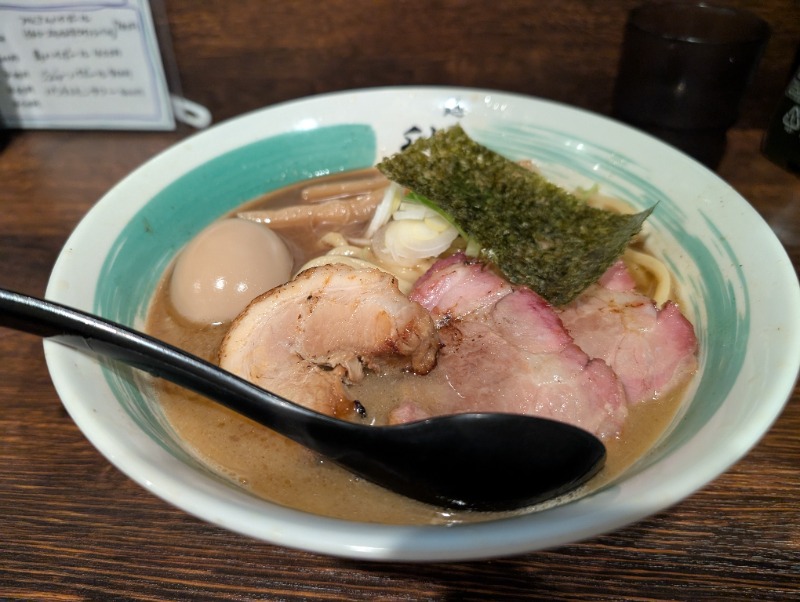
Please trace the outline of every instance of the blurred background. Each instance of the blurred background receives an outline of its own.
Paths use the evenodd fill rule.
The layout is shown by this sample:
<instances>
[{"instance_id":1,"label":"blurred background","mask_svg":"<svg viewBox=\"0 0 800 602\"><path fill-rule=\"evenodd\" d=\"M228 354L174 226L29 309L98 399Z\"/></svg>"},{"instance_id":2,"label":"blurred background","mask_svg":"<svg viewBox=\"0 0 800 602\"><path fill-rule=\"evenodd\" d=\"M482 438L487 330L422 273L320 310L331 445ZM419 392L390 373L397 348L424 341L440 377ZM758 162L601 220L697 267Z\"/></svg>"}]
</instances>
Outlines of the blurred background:
<instances>
[{"instance_id":1,"label":"blurred background","mask_svg":"<svg viewBox=\"0 0 800 602\"><path fill-rule=\"evenodd\" d=\"M642 0L346 0L271 2L260 0L164 0L158 22L168 24L184 96L209 108L215 122L274 103L314 94L354 88L410 84L450 85L489 88L534 95L609 115L627 12ZM772 28L772 36L742 107L738 127L765 128L789 78L800 40L800 0L726 1L714 3L747 9L765 19Z\"/></svg>"}]
</instances>

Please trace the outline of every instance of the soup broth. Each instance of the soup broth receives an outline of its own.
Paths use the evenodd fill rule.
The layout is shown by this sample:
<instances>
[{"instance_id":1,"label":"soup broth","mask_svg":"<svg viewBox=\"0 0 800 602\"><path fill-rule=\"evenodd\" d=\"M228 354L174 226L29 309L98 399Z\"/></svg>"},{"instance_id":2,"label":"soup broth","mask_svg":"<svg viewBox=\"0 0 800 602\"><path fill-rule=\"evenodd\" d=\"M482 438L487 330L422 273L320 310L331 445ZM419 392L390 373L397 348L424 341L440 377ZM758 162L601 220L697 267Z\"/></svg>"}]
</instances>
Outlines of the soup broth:
<instances>
[{"instance_id":1,"label":"soup broth","mask_svg":"<svg viewBox=\"0 0 800 602\"><path fill-rule=\"evenodd\" d=\"M350 520L397 524L441 524L487 520L515 513L503 514L457 511L430 506L393 493L357 477L289 440L213 402L164 381L157 381L156 388L164 414L178 435L199 458L221 475L258 496L273 502L311 513ZM546 505L555 505L599 488L616 478L646 453L671 424L683 397L683 389L656 400L632 406L621 435L604 441L608 453L605 468L583 488ZM187 322L174 312L169 297L169 270L154 296L148 316L147 329L150 334L215 363L218 350L230 324L200 326ZM350 389L368 407L370 419L380 423L402 391L411 391L427 382L411 373L394 379L388 390L380 375L370 375ZM323 223L312 227L280 229L280 233L289 245L297 269L310 259L327 251L320 239L331 227ZM254 200L237 211L295 205L307 183L301 183ZM322 178L327 184L353 179L353 173ZM366 178L374 177L374 170L366 170L355 176ZM363 227L362 223L345 234L356 235ZM538 508L530 508L516 512L529 512Z\"/></svg>"}]
</instances>

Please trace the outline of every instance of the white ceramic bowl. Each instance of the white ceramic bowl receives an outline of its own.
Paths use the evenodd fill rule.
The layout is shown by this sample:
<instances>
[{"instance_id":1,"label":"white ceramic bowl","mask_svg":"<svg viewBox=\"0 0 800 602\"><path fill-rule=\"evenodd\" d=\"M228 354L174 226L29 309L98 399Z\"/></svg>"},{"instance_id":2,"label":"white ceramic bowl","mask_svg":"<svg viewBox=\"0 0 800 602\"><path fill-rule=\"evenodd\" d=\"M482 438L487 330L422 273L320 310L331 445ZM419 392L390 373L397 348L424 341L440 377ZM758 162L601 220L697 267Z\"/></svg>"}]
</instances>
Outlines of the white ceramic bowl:
<instances>
[{"instance_id":1,"label":"white ceramic bowl","mask_svg":"<svg viewBox=\"0 0 800 602\"><path fill-rule=\"evenodd\" d=\"M615 484L576 502L526 516L463 526L406 527L355 523L310 515L263 501L216 477L191 457L164 419L151 393L131 369L96 360L53 343L45 343L48 365L62 402L89 440L117 467L154 494L204 520L264 541L338 556L379 560L452 561L514 554L572 542L621 527L670 506L708 483L742 457L766 432L788 399L800 365L800 294L795 271L776 237L749 204L713 173L664 144L610 120L550 102L492 91L449 88L395 88L364 90L313 97L260 110L200 132L149 161L114 187L79 224L56 263L46 296L139 328L159 276L182 245L211 221L246 200L289 183L319 175L372 165L382 156L398 151L410 138L459 122L480 142L514 159L533 158L553 180L568 186L599 184L603 191L642 207L659 203L649 222L658 233L655 248L677 275L700 340L700 372L689 399L669 433L647 457Z\"/></svg>"}]
</instances>

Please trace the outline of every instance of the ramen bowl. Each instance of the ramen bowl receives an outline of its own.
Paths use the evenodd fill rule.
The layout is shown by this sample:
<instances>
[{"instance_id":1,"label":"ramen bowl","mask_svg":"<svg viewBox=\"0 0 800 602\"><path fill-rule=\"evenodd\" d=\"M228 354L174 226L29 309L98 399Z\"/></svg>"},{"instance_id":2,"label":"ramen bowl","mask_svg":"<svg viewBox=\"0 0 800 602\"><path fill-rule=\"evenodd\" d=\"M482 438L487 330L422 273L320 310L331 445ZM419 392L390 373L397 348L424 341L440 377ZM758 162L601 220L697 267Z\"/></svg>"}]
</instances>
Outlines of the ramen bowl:
<instances>
[{"instance_id":1,"label":"ramen bowl","mask_svg":"<svg viewBox=\"0 0 800 602\"><path fill-rule=\"evenodd\" d=\"M585 497L543 511L471 524L415 526L372 524L318 516L265 501L211 471L190 451L165 418L148 380L131 369L46 342L46 358L56 389L70 415L89 440L124 473L157 496L203 520L262 541L341 557L400 561L455 561L516 554L574 542L622 527L668 507L712 481L748 452L771 426L789 397L800 363L800 291L792 264L774 235L750 205L712 172L666 145L614 121L559 104L495 91L449 88L392 88L345 92L294 101L247 114L190 137L144 164L107 193L78 225L56 263L47 291L47 297L141 329L160 276L184 244L211 222L249 199L301 180L370 166L420 136L458 123L479 142L508 157L535 161L545 176L568 188L594 186L641 209L657 205L648 221L654 233L649 247L671 268L681 292L684 311L694 324L699 342L699 368L676 418L653 448L618 479Z\"/></svg>"}]
</instances>

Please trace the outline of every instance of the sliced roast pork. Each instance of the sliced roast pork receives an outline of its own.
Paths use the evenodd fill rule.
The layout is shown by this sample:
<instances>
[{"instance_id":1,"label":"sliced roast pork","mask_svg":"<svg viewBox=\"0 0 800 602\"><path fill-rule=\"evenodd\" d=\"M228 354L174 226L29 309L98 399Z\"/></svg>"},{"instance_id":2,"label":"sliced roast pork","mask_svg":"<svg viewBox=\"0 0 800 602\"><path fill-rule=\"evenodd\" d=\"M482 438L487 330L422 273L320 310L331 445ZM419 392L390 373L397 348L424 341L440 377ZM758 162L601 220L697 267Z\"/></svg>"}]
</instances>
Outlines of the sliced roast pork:
<instances>
[{"instance_id":1,"label":"sliced roast pork","mask_svg":"<svg viewBox=\"0 0 800 602\"><path fill-rule=\"evenodd\" d=\"M431 315L418 304L410 300L398 290L396 281L390 274L374 269L356 269L337 264L308 269L286 284L276 288L255 299L233 323L221 346L219 357L221 367L291 400L326 414L344 416L353 411L353 402L347 395L346 384L362 380L365 368L378 371L391 367L423 374L431 370L435 364L439 338Z\"/></svg>"},{"instance_id":2,"label":"sliced roast pork","mask_svg":"<svg viewBox=\"0 0 800 602\"><path fill-rule=\"evenodd\" d=\"M686 382L697 368L697 341L692 324L682 315L678 306L671 301L658 308L652 300L634 290L634 282L621 261L611 267L598 284L592 285L560 312L561 320L578 345L591 357L605 360L614 370L622 382L630 403L636 403L660 397Z\"/></svg>"},{"instance_id":3,"label":"sliced roast pork","mask_svg":"<svg viewBox=\"0 0 800 602\"><path fill-rule=\"evenodd\" d=\"M591 359L575 344L551 306L530 289L511 285L481 263L469 260L461 253L438 262L417 282L409 297L428 309L437 321L442 344L436 367L428 377L447 382L448 394L439 393L436 405L423 407L413 400L403 404L394 413L393 420L399 422L434 414L479 411L493 411L532 414L568 422L603 437L614 436L619 432L627 414L625 394L613 371L601 360Z\"/></svg>"}]
</instances>

